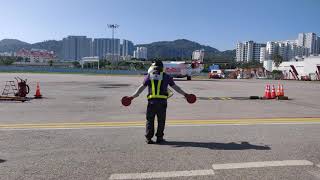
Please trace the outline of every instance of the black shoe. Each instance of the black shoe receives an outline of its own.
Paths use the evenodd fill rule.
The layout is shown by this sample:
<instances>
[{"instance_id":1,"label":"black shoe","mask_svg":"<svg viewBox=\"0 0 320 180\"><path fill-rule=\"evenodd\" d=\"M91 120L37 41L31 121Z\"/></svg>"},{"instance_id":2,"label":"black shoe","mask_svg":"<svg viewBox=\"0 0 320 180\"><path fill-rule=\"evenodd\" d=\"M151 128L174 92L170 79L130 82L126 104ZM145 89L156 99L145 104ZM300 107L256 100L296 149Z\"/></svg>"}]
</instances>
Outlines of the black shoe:
<instances>
[{"instance_id":1,"label":"black shoe","mask_svg":"<svg viewBox=\"0 0 320 180\"><path fill-rule=\"evenodd\" d=\"M155 142L151 139L146 139L146 143L149 144L154 144Z\"/></svg>"},{"instance_id":2,"label":"black shoe","mask_svg":"<svg viewBox=\"0 0 320 180\"><path fill-rule=\"evenodd\" d=\"M161 137L161 138L159 137L158 139L157 137L156 143L160 144L166 142L166 140Z\"/></svg>"}]
</instances>

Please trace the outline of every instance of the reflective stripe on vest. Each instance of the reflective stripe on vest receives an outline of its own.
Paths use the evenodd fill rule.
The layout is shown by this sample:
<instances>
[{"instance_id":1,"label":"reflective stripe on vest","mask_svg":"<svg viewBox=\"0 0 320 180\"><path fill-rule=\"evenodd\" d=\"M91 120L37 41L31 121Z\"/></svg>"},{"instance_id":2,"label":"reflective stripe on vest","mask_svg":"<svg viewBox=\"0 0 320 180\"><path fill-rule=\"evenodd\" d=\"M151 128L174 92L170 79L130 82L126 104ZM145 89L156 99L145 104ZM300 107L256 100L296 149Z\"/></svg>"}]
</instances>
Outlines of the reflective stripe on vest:
<instances>
[{"instance_id":1,"label":"reflective stripe on vest","mask_svg":"<svg viewBox=\"0 0 320 180\"><path fill-rule=\"evenodd\" d=\"M160 89L162 80L158 80L157 88L157 92L155 89L155 84L153 79L151 79L151 88L152 92L151 93L148 97L148 99L157 98L162 99L166 99L169 97L165 95L160 95ZM162 73L161 71L160 75L163 79L163 71Z\"/></svg>"}]
</instances>

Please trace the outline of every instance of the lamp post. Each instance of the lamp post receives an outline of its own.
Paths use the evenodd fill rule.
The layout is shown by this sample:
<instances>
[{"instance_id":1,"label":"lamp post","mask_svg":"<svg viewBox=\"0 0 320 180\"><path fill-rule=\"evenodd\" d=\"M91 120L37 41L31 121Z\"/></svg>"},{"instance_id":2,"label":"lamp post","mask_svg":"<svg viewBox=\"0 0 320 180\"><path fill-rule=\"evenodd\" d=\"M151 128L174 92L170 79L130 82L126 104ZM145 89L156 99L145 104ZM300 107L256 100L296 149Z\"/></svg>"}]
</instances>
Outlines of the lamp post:
<instances>
[{"instance_id":1,"label":"lamp post","mask_svg":"<svg viewBox=\"0 0 320 180\"><path fill-rule=\"evenodd\" d=\"M109 24L107 25L109 29L112 29L112 62L114 62L114 33L115 29L119 28L119 25L115 24Z\"/></svg>"}]
</instances>

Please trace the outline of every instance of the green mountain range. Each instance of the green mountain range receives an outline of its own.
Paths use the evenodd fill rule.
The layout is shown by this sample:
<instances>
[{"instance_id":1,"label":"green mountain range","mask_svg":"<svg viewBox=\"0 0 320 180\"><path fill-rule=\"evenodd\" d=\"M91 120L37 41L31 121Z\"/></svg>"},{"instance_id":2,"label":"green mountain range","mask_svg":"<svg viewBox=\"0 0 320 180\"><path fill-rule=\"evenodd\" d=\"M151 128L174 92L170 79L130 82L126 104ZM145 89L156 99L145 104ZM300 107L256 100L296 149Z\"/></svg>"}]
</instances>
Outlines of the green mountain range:
<instances>
[{"instance_id":1,"label":"green mountain range","mask_svg":"<svg viewBox=\"0 0 320 180\"><path fill-rule=\"evenodd\" d=\"M0 41L0 52L16 52L21 49L23 48L26 49L43 49L51 51L54 51L57 55L59 57L63 56L62 55L62 41L50 40L36 43L32 44L24 42L19 40L13 39L4 39Z\"/></svg>"},{"instance_id":2,"label":"green mountain range","mask_svg":"<svg viewBox=\"0 0 320 180\"><path fill-rule=\"evenodd\" d=\"M228 62L233 60L235 56L235 50L220 51L212 47L199 44L199 43L184 39L180 39L172 41L165 41L155 42L148 44L140 44L135 46L140 46L147 47L148 51L148 58L153 59L151 58L174 59L190 59L194 50L203 49L205 50L205 61L216 62ZM28 49L45 49L50 51L54 51L58 57L62 57L62 41L50 40L32 44L24 42L19 40L13 39L4 39L0 41L0 52L15 52L23 48Z\"/></svg>"},{"instance_id":3,"label":"green mountain range","mask_svg":"<svg viewBox=\"0 0 320 180\"><path fill-rule=\"evenodd\" d=\"M0 52L15 52L19 50L20 49L24 48L29 49L31 45L31 44L18 40L14 39L4 39L0 41Z\"/></svg>"},{"instance_id":4,"label":"green mountain range","mask_svg":"<svg viewBox=\"0 0 320 180\"><path fill-rule=\"evenodd\" d=\"M215 48L212 47L199 44L199 43L184 39L177 39L179 40L171 41L165 41L155 42L148 44L140 44L135 46L138 46L147 47L148 54L148 58L173 58L190 59L194 50L204 49L205 51L205 60L215 62L228 62L233 60L235 56L235 50L220 51Z\"/></svg>"}]
</instances>

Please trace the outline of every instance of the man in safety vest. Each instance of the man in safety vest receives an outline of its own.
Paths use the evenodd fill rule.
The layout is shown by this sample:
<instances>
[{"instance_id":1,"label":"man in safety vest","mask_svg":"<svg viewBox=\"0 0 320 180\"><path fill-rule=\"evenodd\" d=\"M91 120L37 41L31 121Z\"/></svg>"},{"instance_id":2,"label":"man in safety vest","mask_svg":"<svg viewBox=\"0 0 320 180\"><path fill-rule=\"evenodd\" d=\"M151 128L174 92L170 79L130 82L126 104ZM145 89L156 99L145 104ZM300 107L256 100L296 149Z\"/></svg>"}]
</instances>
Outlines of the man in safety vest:
<instances>
[{"instance_id":1,"label":"man in safety vest","mask_svg":"<svg viewBox=\"0 0 320 180\"><path fill-rule=\"evenodd\" d=\"M171 76L165 73L163 69L164 69L162 61L157 61L148 69L148 74L145 78L143 83L130 98L131 100L139 96L144 89L148 86L148 103L146 115L147 122L146 123L146 141L148 144L152 144L155 142L152 139L154 135L154 124L155 116L157 116L158 124L156 135L157 138L156 143L161 143L165 141L163 138L166 118L167 100L169 95L168 90L168 84L177 92L186 97L189 95L183 91L180 87L176 85Z\"/></svg>"}]
</instances>

